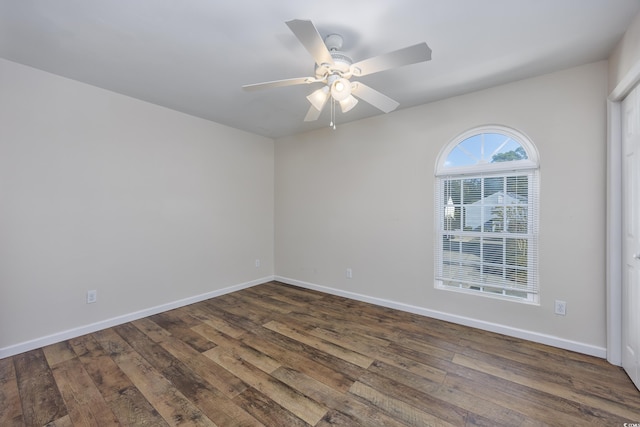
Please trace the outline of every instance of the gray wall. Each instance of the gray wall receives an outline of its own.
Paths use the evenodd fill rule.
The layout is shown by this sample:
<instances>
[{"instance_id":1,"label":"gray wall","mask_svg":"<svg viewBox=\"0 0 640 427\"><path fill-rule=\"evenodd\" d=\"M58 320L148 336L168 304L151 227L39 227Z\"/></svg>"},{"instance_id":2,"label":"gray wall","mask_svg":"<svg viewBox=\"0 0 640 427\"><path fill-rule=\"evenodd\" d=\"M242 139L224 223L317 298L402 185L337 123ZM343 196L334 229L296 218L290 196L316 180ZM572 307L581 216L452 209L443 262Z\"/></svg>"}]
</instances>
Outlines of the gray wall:
<instances>
[{"instance_id":1,"label":"gray wall","mask_svg":"<svg viewBox=\"0 0 640 427\"><path fill-rule=\"evenodd\" d=\"M273 169L274 161L273 140L246 133L0 59L0 267L0 354L14 352L9 347L63 332L82 333L83 327L136 313L232 287L252 284L273 276ZM88 289L98 290L98 303L86 305L85 294ZM255 268L255 259L261 259L261 268Z\"/></svg>"},{"instance_id":2,"label":"gray wall","mask_svg":"<svg viewBox=\"0 0 640 427\"><path fill-rule=\"evenodd\" d=\"M612 52L609 59L609 92L613 91L616 87L634 67L638 67L640 63L640 14L638 14Z\"/></svg>"},{"instance_id":3,"label":"gray wall","mask_svg":"<svg viewBox=\"0 0 640 427\"><path fill-rule=\"evenodd\" d=\"M605 352L605 190L607 62L603 61L365 120L329 129L277 140L275 149L276 227L276 273L282 280L486 328L603 356ZM539 306L475 296L434 289L434 168L441 149L459 133L483 124L498 124L516 128L530 137L539 150L541 164L540 266L541 296ZM567 316L554 315L555 299L567 301ZM345 278L346 267L353 269L353 279Z\"/></svg>"}]
</instances>

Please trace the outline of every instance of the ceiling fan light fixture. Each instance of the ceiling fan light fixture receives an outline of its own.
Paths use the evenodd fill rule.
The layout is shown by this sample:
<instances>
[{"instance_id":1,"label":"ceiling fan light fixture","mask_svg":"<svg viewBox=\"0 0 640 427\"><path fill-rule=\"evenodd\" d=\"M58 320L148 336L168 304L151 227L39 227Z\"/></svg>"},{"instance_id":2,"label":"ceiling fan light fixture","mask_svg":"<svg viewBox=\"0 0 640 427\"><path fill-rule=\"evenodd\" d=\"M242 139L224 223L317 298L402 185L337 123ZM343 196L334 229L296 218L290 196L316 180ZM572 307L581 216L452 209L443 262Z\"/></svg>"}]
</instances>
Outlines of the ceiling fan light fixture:
<instances>
[{"instance_id":1,"label":"ceiling fan light fixture","mask_svg":"<svg viewBox=\"0 0 640 427\"><path fill-rule=\"evenodd\" d=\"M329 86L324 86L307 96L307 98L313 107L320 111L322 110L328 99L329 95Z\"/></svg>"},{"instance_id":2,"label":"ceiling fan light fixture","mask_svg":"<svg viewBox=\"0 0 640 427\"><path fill-rule=\"evenodd\" d=\"M336 101L340 102L346 100L351 94L351 84L346 78L341 78L332 83L331 90L331 95Z\"/></svg>"},{"instance_id":3,"label":"ceiling fan light fixture","mask_svg":"<svg viewBox=\"0 0 640 427\"><path fill-rule=\"evenodd\" d=\"M349 95L345 100L339 102L340 104L342 113L345 113L349 111L353 108L355 107L358 102L358 101L353 95Z\"/></svg>"},{"instance_id":4,"label":"ceiling fan light fixture","mask_svg":"<svg viewBox=\"0 0 640 427\"><path fill-rule=\"evenodd\" d=\"M311 104L304 121L316 121L329 100L330 102L331 127L335 128L336 103L340 104L343 113L352 110L360 99L385 113L395 110L399 106L398 102L375 90L361 83L348 81L354 76L360 77L403 66L431 60L431 50L425 42L355 62L342 51L343 39L339 34L329 34L324 40L311 20L294 19L285 23L315 61L314 77L299 77L242 86L246 90L253 90L323 82L324 86L306 97Z\"/></svg>"}]
</instances>

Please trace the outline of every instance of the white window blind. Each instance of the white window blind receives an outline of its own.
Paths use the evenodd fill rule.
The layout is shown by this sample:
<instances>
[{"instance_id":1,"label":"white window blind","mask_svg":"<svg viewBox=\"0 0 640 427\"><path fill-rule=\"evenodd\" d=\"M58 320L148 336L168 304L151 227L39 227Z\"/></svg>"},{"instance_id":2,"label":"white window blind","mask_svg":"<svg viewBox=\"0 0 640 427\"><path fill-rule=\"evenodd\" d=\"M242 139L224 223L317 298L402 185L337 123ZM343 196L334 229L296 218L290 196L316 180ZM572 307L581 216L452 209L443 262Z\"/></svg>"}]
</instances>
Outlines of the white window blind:
<instances>
[{"instance_id":1,"label":"white window blind","mask_svg":"<svg viewBox=\"0 0 640 427\"><path fill-rule=\"evenodd\" d=\"M436 253L438 257L436 279L441 286L453 287L533 300L538 292L537 209L538 202L537 171L517 171L510 173L481 174L466 176L451 176L439 177L437 193L439 220Z\"/></svg>"}]
</instances>

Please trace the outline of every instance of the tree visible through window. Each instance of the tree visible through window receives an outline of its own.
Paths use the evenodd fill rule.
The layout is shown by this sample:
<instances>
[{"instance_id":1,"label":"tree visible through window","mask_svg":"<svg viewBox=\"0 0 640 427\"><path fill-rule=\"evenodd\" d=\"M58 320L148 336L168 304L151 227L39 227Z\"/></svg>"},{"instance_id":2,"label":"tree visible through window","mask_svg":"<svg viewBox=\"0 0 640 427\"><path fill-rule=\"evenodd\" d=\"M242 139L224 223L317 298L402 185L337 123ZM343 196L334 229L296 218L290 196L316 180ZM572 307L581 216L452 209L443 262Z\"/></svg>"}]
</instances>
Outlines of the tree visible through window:
<instances>
[{"instance_id":1,"label":"tree visible through window","mask_svg":"<svg viewBox=\"0 0 640 427\"><path fill-rule=\"evenodd\" d=\"M437 179L436 204L438 222L437 227L435 278L436 287L533 302L538 301L537 252L538 226L538 168L537 153L533 145L523 134L508 128L494 126L475 129L462 135L451 142L441 154L436 171Z\"/></svg>"}]
</instances>

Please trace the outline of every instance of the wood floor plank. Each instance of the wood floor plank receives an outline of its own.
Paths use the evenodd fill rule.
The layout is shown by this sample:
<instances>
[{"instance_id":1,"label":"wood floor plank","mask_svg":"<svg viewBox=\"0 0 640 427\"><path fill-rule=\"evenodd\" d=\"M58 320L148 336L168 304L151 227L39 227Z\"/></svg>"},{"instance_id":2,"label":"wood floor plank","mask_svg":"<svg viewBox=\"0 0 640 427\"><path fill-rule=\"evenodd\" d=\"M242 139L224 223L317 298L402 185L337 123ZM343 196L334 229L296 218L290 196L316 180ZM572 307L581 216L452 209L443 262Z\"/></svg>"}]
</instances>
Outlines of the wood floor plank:
<instances>
[{"instance_id":1,"label":"wood floor plank","mask_svg":"<svg viewBox=\"0 0 640 427\"><path fill-rule=\"evenodd\" d=\"M216 420L216 424L224 426L241 424L246 425L259 425L253 417L238 408L214 386L206 381L190 368L187 364L176 358L170 353L143 333L143 332L132 323L114 328L119 335L140 355L152 366L156 369L181 393L201 411L209 420ZM189 341L194 340L191 335Z\"/></svg>"},{"instance_id":2,"label":"wood floor plank","mask_svg":"<svg viewBox=\"0 0 640 427\"><path fill-rule=\"evenodd\" d=\"M173 426L269 427L298 426L397 426L416 425L497 426L619 426L640 422L640 394L621 368L602 359L337 296L275 282L248 288L0 360L0 426L70 426L74 425Z\"/></svg>"},{"instance_id":3,"label":"wood floor plank","mask_svg":"<svg viewBox=\"0 0 640 427\"><path fill-rule=\"evenodd\" d=\"M389 401L393 404L392 408L401 407L405 405L409 405L427 414L425 420L433 416L433 420L428 422L446 422L455 425L464 425L469 414L467 410L459 407L452 403L435 397L429 393L425 393L394 380L369 371L362 375L358 382L358 386L353 386L349 391L364 398L371 403L375 403L378 394L394 399ZM396 403L397 400L403 403Z\"/></svg>"},{"instance_id":4,"label":"wood floor plank","mask_svg":"<svg viewBox=\"0 0 640 427\"><path fill-rule=\"evenodd\" d=\"M279 368L282 364L268 355L256 350L240 341L227 336L207 324L201 324L192 329L218 345L222 347L236 357L244 360L268 374Z\"/></svg>"},{"instance_id":5,"label":"wood floor plank","mask_svg":"<svg viewBox=\"0 0 640 427\"><path fill-rule=\"evenodd\" d=\"M260 327L253 330L252 333L257 336L278 346L283 348L292 353L297 353L305 355L309 359L330 369L334 369L348 378L355 380L364 372L364 368L348 362L341 358L322 351L310 345L301 342L279 333L263 327Z\"/></svg>"},{"instance_id":6,"label":"wood floor plank","mask_svg":"<svg viewBox=\"0 0 640 427\"><path fill-rule=\"evenodd\" d=\"M211 343L192 331L191 328L196 323L185 321L185 317L177 310L173 310L168 312L158 314L150 317L151 320L165 330L175 335L180 336L181 340L187 343L198 351L203 352L213 347Z\"/></svg>"},{"instance_id":7,"label":"wood floor plank","mask_svg":"<svg viewBox=\"0 0 640 427\"><path fill-rule=\"evenodd\" d=\"M247 332L247 331L230 323L222 318L218 317L218 312L205 304L199 303L193 306L193 315L204 323L233 338L238 338L242 335Z\"/></svg>"},{"instance_id":8,"label":"wood floor plank","mask_svg":"<svg viewBox=\"0 0 640 427\"><path fill-rule=\"evenodd\" d=\"M401 335L398 330L402 327L402 323L388 316L386 309L379 313L375 310L371 311L371 306L368 307L369 313L360 306L365 303L359 303L356 310L352 309L353 305L351 302L345 302L343 298L338 298L336 302L334 295L314 302L313 310L308 310L309 316L323 320L337 326L336 318L342 319L338 326L348 331L372 338L375 338L390 343L396 342ZM431 329L426 328L421 332L428 337ZM380 314L381 318L376 318L376 314Z\"/></svg>"},{"instance_id":9,"label":"wood floor plank","mask_svg":"<svg viewBox=\"0 0 640 427\"><path fill-rule=\"evenodd\" d=\"M250 413L256 418L260 420L264 425L268 426L307 427L309 424L289 411L272 399L251 387L250 387L234 398L234 402Z\"/></svg>"},{"instance_id":10,"label":"wood floor plank","mask_svg":"<svg viewBox=\"0 0 640 427\"><path fill-rule=\"evenodd\" d=\"M387 378L392 379L397 382L422 392L428 393L432 393L439 389L444 382L448 374L446 371L441 371L442 374L434 377L432 376L427 377L420 375L398 366L385 363L384 361L376 360L370 367L368 371L372 372Z\"/></svg>"},{"instance_id":11,"label":"wood floor plank","mask_svg":"<svg viewBox=\"0 0 640 427\"><path fill-rule=\"evenodd\" d=\"M12 358L0 359L0 426L13 426L24 425L21 403L13 360Z\"/></svg>"},{"instance_id":12,"label":"wood floor plank","mask_svg":"<svg viewBox=\"0 0 640 427\"><path fill-rule=\"evenodd\" d=\"M535 372L535 380L552 385L573 388L579 393L608 401L621 403L627 406L635 406L634 410L639 410L638 403L634 398L637 394L637 390L620 389L611 387L610 376L612 370L602 368L599 375L592 373L580 375L582 366L570 371L570 374L557 370L558 366L564 366L561 360L558 364L548 363L555 358L543 358L539 357L533 358L515 355L500 347L500 356L485 351L470 349L464 350L464 356L482 362L493 364L499 364L503 369L507 369L512 373L525 377L531 376L531 372ZM506 353L507 357L502 356Z\"/></svg>"},{"instance_id":13,"label":"wood floor plank","mask_svg":"<svg viewBox=\"0 0 640 427\"><path fill-rule=\"evenodd\" d=\"M341 392L330 387L294 369L286 367L281 367L274 372L273 376L294 389L320 403L327 407L335 407L343 402L346 393Z\"/></svg>"},{"instance_id":14,"label":"wood floor plank","mask_svg":"<svg viewBox=\"0 0 640 427\"><path fill-rule=\"evenodd\" d=\"M58 364L67 361L76 357L76 355L72 349L68 341L62 341L64 342L57 343L47 346L43 347L43 351L45 355L47 361L50 367L53 367Z\"/></svg>"},{"instance_id":15,"label":"wood floor plank","mask_svg":"<svg viewBox=\"0 0 640 427\"><path fill-rule=\"evenodd\" d=\"M109 351L111 356L121 369L154 407L169 425L192 426L215 426L215 424L210 420L167 379L145 359L132 349L129 344L112 328L94 333L94 335L102 347Z\"/></svg>"},{"instance_id":16,"label":"wood floor plank","mask_svg":"<svg viewBox=\"0 0 640 427\"><path fill-rule=\"evenodd\" d=\"M156 331L158 326L148 318L132 322L135 326L146 334L174 357L187 365L191 370L226 396L232 398L244 391L247 387L245 383L218 365L186 343L169 334L162 334Z\"/></svg>"},{"instance_id":17,"label":"wood floor plank","mask_svg":"<svg viewBox=\"0 0 640 427\"><path fill-rule=\"evenodd\" d=\"M351 393L364 399L388 414L412 426L421 426L430 425L449 426L462 425L466 422L461 417L456 424L449 423L445 420L423 411L418 408L413 406L386 393L379 391L360 382L356 382L350 389Z\"/></svg>"},{"instance_id":18,"label":"wood floor plank","mask_svg":"<svg viewBox=\"0 0 640 427\"><path fill-rule=\"evenodd\" d=\"M324 340L315 338L293 327L275 321L271 321L263 325L266 328L300 342L316 348L322 351L337 357L343 360L366 369L374 361L371 357L358 353Z\"/></svg>"},{"instance_id":19,"label":"wood floor plank","mask_svg":"<svg viewBox=\"0 0 640 427\"><path fill-rule=\"evenodd\" d=\"M291 314L297 319L297 326L304 328L305 332L335 343L349 348L357 352L360 347L370 348L387 347L392 341L373 336L370 330L365 332L354 328L354 324L350 322L346 322L336 323L334 318L327 316L314 316L309 312L296 312Z\"/></svg>"},{"instance_id":20,"label":"wood floor plank","mask_svg":"<svg viewBox=\"0 0 640 427\"><path fill-rule=\"evenodd\" d=\"M400 426L404 424L385 414L375 410L358 399L354 399L352 394L338 391L303 373L290 368L281 367L273 375L285 383L320 403L326 406L334 409L326 414L322 419L326 422L331 421L335 423L339 422L345 425L362 425L370 427L375 426Z\"/></svg>"},{"instance_id":21,"label":"wood floor plank","mask_svg":"<svg viewBox=\"0 0 640 427\"><path fill-rule=\"evenodd\" d=\"M326 297L328 295L321 292L308 289L305 289L290 285L278 282L270 282L262 285L259 292L267 294L277 299L280 299L286 302L290 302L294 305L298 304L302 304L307 306L316 302Z\"/></svg>"},{"instance_id":22,"label":"wood floor plank","mask_svg":"<svg viewBox=\"0 0 640 427\"><path fill-rule=\"evenodd\" d=\"M53 367L52 372L63 398L68 411L70 420L73 425L90 426L119 426L120 424L117 418L105 401L103 396L96 387L89 375L84 369L79 359L75 357L58 363Z\"/></svg>"},{"instance_id":23,"label":"wood floor plank","mask_svg":"<svg viewBox=\"0 0 640 427\"><path fill-rule=\"evenodd\" d=\"M111 409L118 419L121 426L164 426L168 425L156 410L99 344L92 335L88 335L70 340L70 344L89 375Z\"/></svg>"},{"instance_id":24,"label":"wood floor plank","mask_svg":"<svg viewBox=\"0 0 640 427\"><path fill-rule=\"evenodd\" d=\"M222 296L223 300L209 300L208 302L212 305L228 313L239 316L247 321L251 322L250 325L260 325L270 320L273 314L267 312L261 308L251 305L245 304L241 299L234 295L236 293L233 293Z\"/></svg>"},{"instance_id":25,"label":"wood floor plank","mask_svg":"<svg viewBox=\"0 0 640 427\"><path fill-rule=\"evenodd\" d=\"M375 424L364 425L353 418L347 415L342 413L335 410L330 410L316 425L316 427L355 427L359 426L368 427L375 426Z\"/></svg>"},{"instance_id":26,"label":"wood floor plank","mask_svg":"<svg viewBox=\"0 0 640 427\"><path fill-rule=\"evenodd\" d=\"M608 425L601 418L587 412L582 406L524 386L495 378L477 371L468 370L460 374L448 374L444 384L444 389L455 389L473 395L478 395L481 399L514 411L524 416L523 424L538 424L555 426L584 425ZM438 397L443 395L437 391L434 396Z\"/></svg>"},{"instance_id":27,"label":"wood floor plank","mask_svg":"<svg viewBox=\"0 0 640 427\"><path fill-rule=\"evenodd\" d=\"M34 425L41 426L63 417L68 414L67 410L54 378L48 365L42 349L37 349L14 356L14 363L18 388L22 403L24 421L26 425Z\"/></svg>"},{"instance_id":28,"label":"wood floor plank","mask_svg":"<svg viewBox=\"0 0 640 427\"><path fill-rule=\"evenodd\" d=\"M459 388L450 386L446 381L442 385L427 392L430 396L452 404L468 412L469 417L474 417L476 414L487 420L491 420L491 424L509 426L520 425L525 421L526 416L519 412L484 398L486 394L486 390L471 393ZM418 388L414 387L423 391L421 387Z\"/></svg>"},{"instance_id":29,"label":"wood floor plank","mask_svg":"<svg viewBox=\"0 0 640 427\"><path fill-rule=\"evenodd\" d=\"M55 420L48 424L47 425L46 427L74 427L74 423L72 421L70 416L68 415L67 415L59 419Z\"/></svg>"},{"instance_id":30,"label":"wood floor plank","mask_svg":"<svg viewBox=\"0 0 640 427\"><path fill-rule=\"evenodd\" d=\"M289 314L292 310L292 306L284 302L271 298L271 297L252 292L251 289L247 289L246 292L238 292L233 295L245 305L253 308L260 313L260 311L270 313Z\"/></svg>"},{"instance_id":31,"label":"wood floor plank","mask_svg":"<svg viewBox=\"0 0 640 427\"><path fill-rule=\"evenodd\" d=\"M255 389L268 396L274 401L298 417L311 425L315 425L327 412L327 408L308 398L279 380L267 374L243 360L239 359L230 352L220 347L217 347L205 352L205 355L237 376Z\"/></svg>"},{"instance_id":32,"label":"wood floor plank","mask_svg":"<svg viewBox=\"0 0 640 427\"><path fill-rule=\"evenodd\" d=\"M156 343L161 343L173 339L175 340L173 334L159 325L149 317L146 318L138 319L131 322L131 324L137 328L150 338L150 339ZM193 351L198 352L194 347ZM179 341L184 342L183 339ZM212 348L208 347L207 349Z\"/></svg>"},{"instance_id":33,"label":"wood floor plank","mask_svg":"<svg viewBox=\"0 0 640 427\"><path fill-rule=\"evenodd\" d=\"M277 339L275 342L252 333L243 335L242 339L245 344L265 354L278 361L283 365L297 370L339 391L346 392L355 380L353 378L341 371L339 365L334 365L331 367L312 359L312 355L308 355L303 352L295 352L277 344ZM268 330L271 334L276 335L276 334Z\"/></svg>"},{"instance_id":34,"label":"wood floor plank","mask_svg":"<svg viewBox=\"0 0 640 427\"><path fill-rule=\"evenodd\" d=\"M242 381L200 353L195 351L192 347L170 335L157 334L153 322L147 318L132 323L144 332L151 331L152 335L161 339L160 346L182 363L162 372L169 379L211 419L219 426L256 426L261 425L257 420L239 407L231 402L232 398L243 392L248 387ZM186 367L191 371L185 371ZM182 388L178 384L183 384Z\"/></svg>"},{"instance_id":35,"label":"wood floor plank","mask_svg":"<svg viewBox=\"0 0 640 427\"><path fill-rule=\"evenodd\" d=\"M453 360L454 363L487 373L495 377L502 378L514 383L528 387L568 401L575 402L586 407L610 409L612 414L615 413L622 417L618 419L620 421L632 419L639 416L637 411L620 402L615 402L592 395L581 394L576 390L568 388L561 383L566 382L566 373L562 373L563 380L559 383L551 382L547 380L535 378L535 375L525 376L492 364L483 361L475 360L463 355L456 355Z\"/></svg>"},{"instance_id":36,"label":"wood floor plank","mask_svg":"<svg viewBox=\"0 0 640 427\"><path fill-rule=\"evenodd\" d=\"M241 314L236 314L227 310L225 304L221 302L217 298L211 300L203 301L208 310L214 313L216 318L221 320L239 330L245 331L250 331L260 327L261 323L257 323L246 317Z\"/></svg>"},{"instance_id":37,"label":"wood floor plank","mask_svg":"<svg viewBox=\"0 0 640 427\"><path fill-rule=\"evenodd\" d=\"M431 365L431 359L427 360L421 357L411 357L412 355L409 351L403 352L393 351L396 349L379 348L373 354L377 360L392 366L395 366L409 373L417 375L427 380L435 382L442 382L446 375L446 371Z\"/></svg>"},{"instance_id":38,"label":"wood floor plank","mask_svg":"<svg viewBox=\"0 0 640 427\"><path fill-rule=\"evenodd\" d=\"M422 339L418 339L401 336L395 341L390 344L391 350L402 353L406 350L411 350L422 355L418 360L429 360L437 358L451 361L456 352L449 349L443 348L441 341L436 342L424 335Z\"/></svg>"}]
</instances>

